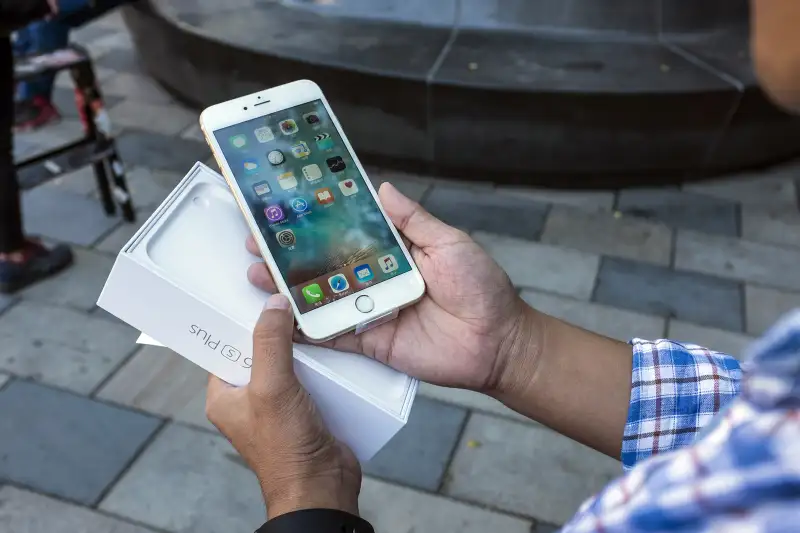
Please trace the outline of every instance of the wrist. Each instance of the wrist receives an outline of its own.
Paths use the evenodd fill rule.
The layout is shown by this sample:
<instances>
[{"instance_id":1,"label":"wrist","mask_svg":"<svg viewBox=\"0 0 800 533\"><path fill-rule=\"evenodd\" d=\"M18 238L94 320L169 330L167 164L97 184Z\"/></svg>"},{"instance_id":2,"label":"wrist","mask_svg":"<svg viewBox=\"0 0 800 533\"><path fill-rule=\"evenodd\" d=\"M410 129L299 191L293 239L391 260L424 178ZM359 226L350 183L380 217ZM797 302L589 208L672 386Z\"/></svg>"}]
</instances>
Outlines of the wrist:
<instances>
[{"instance_id":1,"label":"wrist","mask_svg":"<svg viewBox=\"0 0 800 533\"><path fill-rule=\"evenodd\" d=\"M532 308L520 298L510 334L506 335L498 353L494 384L487 393L495 398L508 397L523 394L531 385L538 373L542 360L546 353L545 344L548 317Z\"/></svg>"},{"instance_id":2,"label":"wrist","mask_svg":"<svg viewBox=\"0 0 800 533\"><path fill-rule=\"evenodd\" d=\"M303 509L334 509L343 511L359 516L358 499L360 488L360 475L357 481L344 473L340 475L328 475L320 477L294 480L287 481L283 483L276 483L274 479L262 483L262 492L267 508L268 519L272 519L278 516Z\"/></svg>"}]
</instances>

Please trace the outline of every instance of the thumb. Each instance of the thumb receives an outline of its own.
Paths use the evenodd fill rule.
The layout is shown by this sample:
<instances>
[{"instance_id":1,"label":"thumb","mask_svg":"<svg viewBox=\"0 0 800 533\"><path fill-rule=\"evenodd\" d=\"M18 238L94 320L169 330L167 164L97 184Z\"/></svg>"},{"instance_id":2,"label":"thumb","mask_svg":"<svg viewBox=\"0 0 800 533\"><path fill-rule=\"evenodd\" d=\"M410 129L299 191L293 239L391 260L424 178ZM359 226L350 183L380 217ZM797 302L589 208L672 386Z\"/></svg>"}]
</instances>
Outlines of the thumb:
<instances>
[{"instance_id":1,"label":"thumb","mask_svg":"<svg viewBox=\"0 0 800 533\"><path fill-rule=\"evenodd\" d=\"M452 240L454 234L457 230L441 221L426 211L422 206L403 195L390 183L386 182L379 188L379 195L382 205L395 226L415 245L420 248L433 247L444 242L448 242Z\"/></svg>"},{"instance_id":2,"label":"thumb","mask_svg":"<svg viewBox=\"0 0 800 533\"><path fill-rule=\"evenodd\" d=\"M252 392L259 396L263 396L282 392L289 386L294 385L297 381L293 367L292 342L294 321L289 301L287 297L281 294L273 294L267 301L253 332L253 355L251 373L251 380L249 386Z\"/></svg>"}]
</instances>

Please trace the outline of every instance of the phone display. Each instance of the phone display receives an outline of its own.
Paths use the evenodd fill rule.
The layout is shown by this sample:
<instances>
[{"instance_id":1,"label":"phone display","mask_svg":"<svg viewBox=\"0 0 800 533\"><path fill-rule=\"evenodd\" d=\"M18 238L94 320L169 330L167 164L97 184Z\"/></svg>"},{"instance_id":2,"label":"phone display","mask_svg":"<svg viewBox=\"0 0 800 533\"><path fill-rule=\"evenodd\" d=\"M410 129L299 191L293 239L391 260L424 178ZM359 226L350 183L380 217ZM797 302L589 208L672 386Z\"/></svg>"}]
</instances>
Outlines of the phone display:
<instances>
[{"instance_id":1,"label":"phone display","mask_svg":"<svg viewBox=\"0 0 800 533\"><path fill-rule=\"evenodd\" d=\"M411 267L366 184L322 102L318 100L214 131L214 135L266 243L301 313L305 313L410 271Z\"/></svg>"}]
</instances>

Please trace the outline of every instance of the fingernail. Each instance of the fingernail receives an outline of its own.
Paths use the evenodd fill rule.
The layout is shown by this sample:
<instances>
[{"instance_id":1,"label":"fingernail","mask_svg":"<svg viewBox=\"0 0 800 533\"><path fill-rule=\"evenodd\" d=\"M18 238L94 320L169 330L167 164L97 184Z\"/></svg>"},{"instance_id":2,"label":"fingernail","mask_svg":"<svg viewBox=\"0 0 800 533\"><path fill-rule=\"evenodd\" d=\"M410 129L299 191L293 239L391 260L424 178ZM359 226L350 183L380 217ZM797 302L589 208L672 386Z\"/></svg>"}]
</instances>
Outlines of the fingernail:
<instances>
[{"instance_id":1,"label":"fingernail","mask_svg":"<svg viewBox=\"0 0 800 533\"><path fill-rule=\"evenodd\" d=\"M288 298L282 294L275 294L270 296L266 302L264 308L267 309L276 309L285 310L289 309L290 305Z\"/></svg>"}]
</instances>

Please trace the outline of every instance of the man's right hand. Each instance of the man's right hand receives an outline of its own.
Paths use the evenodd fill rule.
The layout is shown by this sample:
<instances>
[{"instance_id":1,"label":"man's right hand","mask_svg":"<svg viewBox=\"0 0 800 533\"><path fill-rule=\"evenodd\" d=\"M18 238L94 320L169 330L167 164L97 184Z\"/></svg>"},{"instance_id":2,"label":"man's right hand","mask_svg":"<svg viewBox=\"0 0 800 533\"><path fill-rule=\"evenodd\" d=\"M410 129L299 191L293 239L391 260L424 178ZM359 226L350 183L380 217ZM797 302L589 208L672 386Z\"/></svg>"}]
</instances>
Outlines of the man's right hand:
<instances>
[{"instance_id":1,"label":"man's right hand","mask_svg":"<svg viewBox=\"0 0 800 533\"><path fill-rule=\"evenodd\" d=\"M537 316L520 298L505 272L465 233L441 222L387 183L379 191L381 203L396 227L411 243L410 251L427 285L427 293L420 302L401 311L397 319L357 336L351 332L325 344L337 350L361 353L420 379L441 385L493 393L509 378L511 362L522 363L524 358L528 369L534 368L538 350L531 350L530 346L539 346ZM265 265L257 262L249 268L248 277L253 284L269 292L276 291L275 285ZM261 256L254 240L249 236L247 246L249 252Z\"/></svg>"}]
</instances>

